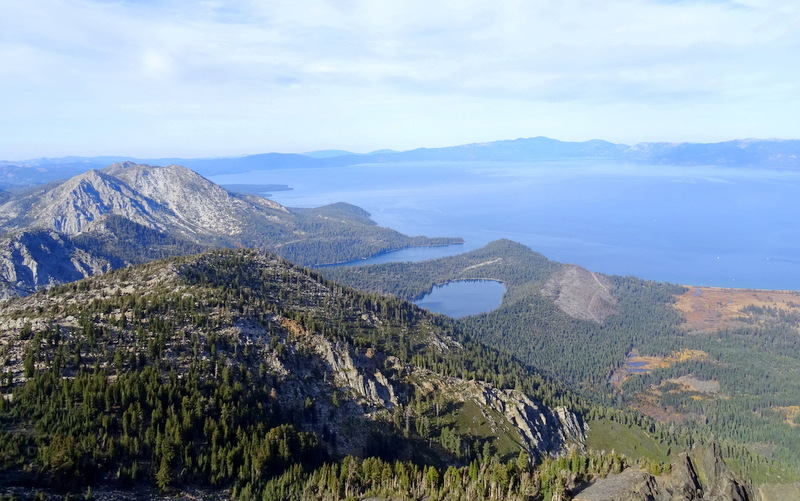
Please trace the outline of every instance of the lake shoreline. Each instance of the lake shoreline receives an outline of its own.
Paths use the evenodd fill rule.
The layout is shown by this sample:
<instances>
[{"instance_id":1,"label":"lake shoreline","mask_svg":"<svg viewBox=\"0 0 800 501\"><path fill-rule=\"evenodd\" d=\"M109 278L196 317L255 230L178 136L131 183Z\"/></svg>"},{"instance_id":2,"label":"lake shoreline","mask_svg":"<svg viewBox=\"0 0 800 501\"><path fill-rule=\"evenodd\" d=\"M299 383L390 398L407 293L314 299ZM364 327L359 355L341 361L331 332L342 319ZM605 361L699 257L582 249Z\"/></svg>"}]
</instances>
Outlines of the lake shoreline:
<instances>
[{"instance_id":1,"label":"lake shoreline","mask_svg":"<svg viewBox=\"0 0 800 501\"><path fill-rule=\"evenodd\" d=\"M800 171L718 166L626 165L588 160L569 162L525 162L521 163L475 162L418 165L406 163L349 166L346 171L336 168L313 172L308 169L279 169L218 177L227 184L245 183L284 184L295 189L276 193L273 200L287 207L314 207L344 201L365 209L378 224L408 235L460 235L465 241L465 252L503 237L521 243L555 261L573 264L608 275L635 276L647 280L702 286L780 290L800 290L800 229L794 221L800 220L800 205L795 202L800 187ZM417 256L399 261L423 260ZM430 254L425 259L445 256ZM366 259L357 264L373 264Z\"/></svg>"},{"instance_id":2,"label":"lake shoreline","mask_svg":"<svg viewBox=\"0 0 800 501\"><path fill-rule=\"evenodd\" d=\"M413 249L428 249L452 247L465 245L465 241L459 237L454 237L462 241L442 244L420 245L414 245L391 250L382 251L367 257L356 260L315 265L311 267L312 269L354 266L363 266L371 264L366 262L379 258L392 256L392 254ZM414 261L392 260L388 260L384 262L412 262ZM437 257L433 257L429 259L437 259Z\"/></svg>"}]
</instances>

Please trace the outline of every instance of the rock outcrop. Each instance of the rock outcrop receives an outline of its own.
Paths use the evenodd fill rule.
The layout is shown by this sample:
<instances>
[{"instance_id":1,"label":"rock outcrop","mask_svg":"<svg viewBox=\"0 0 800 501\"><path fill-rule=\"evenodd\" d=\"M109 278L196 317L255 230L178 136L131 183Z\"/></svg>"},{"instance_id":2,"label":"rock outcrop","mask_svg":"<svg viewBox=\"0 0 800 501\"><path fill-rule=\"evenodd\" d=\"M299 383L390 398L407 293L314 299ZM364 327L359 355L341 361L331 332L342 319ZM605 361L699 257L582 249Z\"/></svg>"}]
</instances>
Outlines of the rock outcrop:
<instances>
[{"instance_id":1,"label":"rock outcrop","mask_svg":"<svg viewBox=\"0 0 800 501\"><path fill-rule=\"evenodd\" d=\"M567 445L576 444L582 448L586 440L584 423L573 413L563 407L547 408L535 402L523 393L513 390L501 390L485 383L471 382L472 388L464 394L471 395L477 402L494 410L514 427L529 451L539 456L566 450Z\"/></svg>"},{"instance_id":2,"label":"rock outcrop","mask_svg":"<svg viewBox=\"0 0 800 501\"><path fill-rule=\"evenodd\" d=\"M536 458L564 454L570 445L583 449L586 439L586 426L578 416L564 407L549 408L516 390L500 389L486 382L449 377L409 365L404 365L395 357L385 355L371 348L360 352L347 343L333 342L317 334L305 333L309 341L327 365L326 375L336 388L373 412L392 412L405 403L404 399L410 390L424 394L435 392L446 396L445 400L471 404L477 409L481 409L481 415L495 435L509 434L524 448Z\"/></svg>"},{"instance_id":3,"label":"rock outcrop","mask_svg":"<svg viewBox=\"0 0 800 501\"><path fill-rule=\"evenodd\" d=\"M654 476L637 468L630 468L618 474L613 474L584 488L573 497L577 501L605 501L611 499L622 501L693 501L697 500L716 501L755 501L753 486L733 474L724 462L717 444L713 443L706 446L697 447L688 453L682 453L673 460L670 475Z\"/></svg>"},{"instance_id":4,"label":"rock outcrop","mask_svg":"<svg viewBox=\"0 0 800 501\"><path fill-rule=\"evenodd\" d=\"M109 260L89 253L78 248L64 235L52 230L40 230L18 234L0 240L0 299L29 294L40 288L69 281L73 281L112 269L112 264Z\"/></svg>"}]
</instances>

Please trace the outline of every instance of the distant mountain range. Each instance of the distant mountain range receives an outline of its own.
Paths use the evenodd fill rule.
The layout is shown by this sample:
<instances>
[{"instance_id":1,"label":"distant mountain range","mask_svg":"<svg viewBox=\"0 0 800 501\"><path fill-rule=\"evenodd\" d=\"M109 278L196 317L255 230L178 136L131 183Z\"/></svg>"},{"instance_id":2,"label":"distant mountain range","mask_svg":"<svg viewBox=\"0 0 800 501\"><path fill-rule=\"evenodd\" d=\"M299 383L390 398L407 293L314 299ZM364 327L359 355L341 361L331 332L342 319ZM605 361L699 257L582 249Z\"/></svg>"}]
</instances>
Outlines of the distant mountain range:
<instances>
[{"instance_id":1,"label":"distant mountain range","mask_svg":"<svg viewBox=\"0 0 800 501\"><path fill-rule=\"evenodd\" d=\"M195 159L168 158L146 159L114 156L46 158L17 161L0 161L0 185L7 186L37 184L68 178L90 169L101 169L112 163L127 161L157 165L181 164L204 175L247 172L257 170L343 166L369 163L412 162L432 161L453 162L476 161L514 162L579 159L595 159L630 163L680 165L715 165L784 168L800 168L800 140L760 139L748 139L714 143L640 143L632 146L599 140L580 142L566 142L544 137L535 137L470 144L439 148L422 148L405 151L381 150L364 154L357 154L341 150L326 150L301 154L269 153L227 158Z\"/></svg>"},{"instance_id":2,"label":"distant mountain range","mask_svg":"<svg viewBox=\"0 0 800 501\"><path fill-rule=\"evenodd\" d=\"M405 236L391 229L377 226L365 210L343 203L310 209L290 209L263 197L229 192L189 169L178 165L159 167L127 162L114 164L101 170L90 170L60 183L55 182L15 193L7 193L0 201L0 297L25 294L44 286L67 282L129 264L218 247L249 247L266 248L298 263L309 265L355 260L386 251L412 246L457 243L462 239L435 239Z\"/></svg>"}]
</instances>

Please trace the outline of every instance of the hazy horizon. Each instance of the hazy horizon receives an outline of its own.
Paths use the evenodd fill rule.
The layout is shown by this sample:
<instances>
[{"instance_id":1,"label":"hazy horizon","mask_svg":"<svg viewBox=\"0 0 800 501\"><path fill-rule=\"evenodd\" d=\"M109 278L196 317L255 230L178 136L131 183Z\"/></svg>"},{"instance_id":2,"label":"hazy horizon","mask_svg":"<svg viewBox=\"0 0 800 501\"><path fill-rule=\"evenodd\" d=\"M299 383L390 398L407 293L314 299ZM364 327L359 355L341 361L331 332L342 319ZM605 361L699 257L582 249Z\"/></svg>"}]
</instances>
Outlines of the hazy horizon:
<instances>
[{"instance_id":1,"label":"hazy horizon","mask_svg":"<svg viewBox=\"0 0 800 501\"><path fill-rule=\"evenodd\" d=\"M336 148L302 151L258 151L220 156L190 157L179 157L175 155L165 155L158 158L153 157L147 158L140 156L116 154L75 155L51 156L37 156L25 158L0 158L0 162L19 162L40 160L86 159L112 157L112 158L141 160L145 161L166 159L201 160L211 160L234 159L267 154L300 155L321 159L347 154L358 155L367 155L384 152L402 153L422 149L442 149L522 140L527 139L536 139L533 137L519 137L478 141L470 143L424 146L414 147L404 150L395 150L387 148L380 148L368 151L353 151ZM678 145L682 144L705 145L728 143L738 141L777 142L798 141L800 138L780 137L761 138L749 137L740 137L705 143L697 142L643 141L631 143L622 143L609 141L603 138L595 138L579 141L567 141L549 136L538 136L535 138L543 138L564 143L583 143L595 141L602 141L624 146L632 147L644 144L657 144ZM328 152L338 152L333 155L323 155L317 156L313 154Z\"/></svg>"},{"instance_id":2,"label":"hazy horizon","mask_svg":"<svg viewBox=\"0 0 800 501\"><path fill-rule=\"evenodd\" d=\"M354 1L268 2L161 2L82 0L8 2L0 22L1 91L5 97L0 116L0 158L11 159L50 157L120 155L142 158L200 158L238 156L264 152L307 152L330 149L366 152L383 149L403 150L543 135L568 141L599 139L626 144L642 142L716 142L739 138L800 138L795 110L800 109L800 68L794 63L800 46L800 5L772 0L622 0L602 4L581 0L566 3L406 2L401 4Z\"/></svg>"}]
</instances>

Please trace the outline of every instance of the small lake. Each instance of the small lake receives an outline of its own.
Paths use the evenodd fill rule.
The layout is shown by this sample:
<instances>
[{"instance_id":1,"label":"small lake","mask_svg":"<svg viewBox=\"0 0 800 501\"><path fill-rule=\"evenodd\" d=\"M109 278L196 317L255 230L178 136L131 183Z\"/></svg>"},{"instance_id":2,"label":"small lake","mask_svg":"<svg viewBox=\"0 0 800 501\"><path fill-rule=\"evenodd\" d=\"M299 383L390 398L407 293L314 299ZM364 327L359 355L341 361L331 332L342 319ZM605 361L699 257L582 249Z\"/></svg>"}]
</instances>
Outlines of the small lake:
<instances>
[{"instance_id":1,"label":"small lake","mask_svg":"<svg viewBox=\"0 0 800 501\"><path fill-rule=\"evenodd\" d=\"M488 312L499 307L506 288L503 283L489 280L465 280L451 282L435 287L431 292L414 303L430 311L458 318Z\"/></svg>"}]
</instances>

